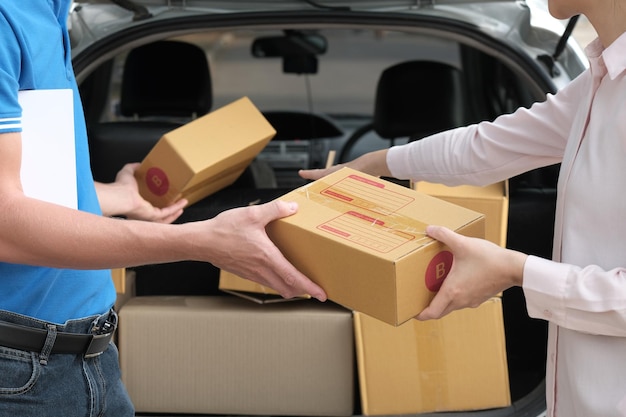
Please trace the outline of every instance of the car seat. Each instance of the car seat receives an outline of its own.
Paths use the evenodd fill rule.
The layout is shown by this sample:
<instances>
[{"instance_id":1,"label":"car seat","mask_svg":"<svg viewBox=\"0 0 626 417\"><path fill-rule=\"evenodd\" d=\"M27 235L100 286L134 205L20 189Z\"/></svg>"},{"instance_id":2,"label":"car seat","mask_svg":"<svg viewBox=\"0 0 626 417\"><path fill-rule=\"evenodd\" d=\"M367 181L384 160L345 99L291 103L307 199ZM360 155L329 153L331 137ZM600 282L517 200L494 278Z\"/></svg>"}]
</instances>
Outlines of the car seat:
<instances>
[{"instance_id":1,"label":"car seat","mask_svg":"<svg viewBox=\"0 0 626 417\"><path fill-rule=\"evenodd\" d=\"M142 161L163 134L209 112L212 106L212 89L209 65L204 51L195 45L184 42L166 40L144 45L131 50L125 60L121 85L119 109L123 120L97 123L88 125L92 172L96 181L109 182L114 180L117 173L125 163ZM188 261L136 267L136 295L168 294L172 295L205 294L216 293L218 269L209 263ZM186 210L184 214L198 216L202 214ZM186 219L177 219L182 223Z\"/></svg>"},{"instance_id":2,"label":"car seat","mask_svg":"<svg viewBox=\"0 0 626 417\"><path fill-rule=\"evenodd\" d=\"M121 86L119 109L125 120L91 124L88 128L92 171L96 181L111 182L124 164L131 162L141 162L163 134L178 127L187 122L210 111L212 104L212 91L209 65L204 51L195 45L184 42L167 40L147 44L131 50L126 58Z\"/></svg>"},{"instance_id":3,"label":"car seat","mask_svg":"<svg viewBox=\"0 0 626 417\"><path fill-rule=\"evenodd\" d=\"M447 63L424 60L414 60L393 65L382 72L377 85L374 111L372 122L365 125L355 131L343 146L339 156L339 162L346 162L351 159L350 153L356 143L368 132L373 131L381 138L389 141L392 147L396 139L403 138L414 140L445 130L463 125L465 121L465 98L461 70Z\"/></svg>"}]
</instances>

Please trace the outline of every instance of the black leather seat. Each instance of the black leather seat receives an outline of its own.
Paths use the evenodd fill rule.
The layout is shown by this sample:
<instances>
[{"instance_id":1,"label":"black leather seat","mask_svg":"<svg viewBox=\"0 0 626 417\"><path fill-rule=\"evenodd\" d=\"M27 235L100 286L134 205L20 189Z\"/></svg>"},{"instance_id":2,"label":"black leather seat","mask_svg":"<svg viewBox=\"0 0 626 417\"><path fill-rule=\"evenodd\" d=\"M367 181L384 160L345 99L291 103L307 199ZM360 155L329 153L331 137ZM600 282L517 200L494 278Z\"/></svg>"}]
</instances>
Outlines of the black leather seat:
<instances>
[{"instance_id":1,"label":"black leather seat","mask_svg":"<svg viewBox=\"0 0 626 417\"><path fill-rule=\"evenodd\" d=\"M92 169L95 181L108 182L113 181L117 172L127 163L141 161L163 134L178 127L194 118L208 113L212 105L212 91L209 65L204 51L195 45L177 41L158 41L133 49L128 55L125 61L120 100L120 111L125 120L121 121L99 123L89 126L89 138Z\"/></svg>"},{"instance_id":2,"label":"black leather seat","mask_svg":"<svg viewBox=\"0 0 626 417\"><path fill-rule=\"evenodd\" d=\"M395 140L401 138L418 139L448 129L461 126L465 123L465 98L462 74L459 69L446 63L423 60L415 60L396 64L383 71L377 85L374 112L372 122L356 130L346 143L339 156L340 162L346 162L351 158L349 154L358 140L370 131L374 131L378 136L389 141L390 146L394 145Z\"/></svg>"},{"instance_id":3,"label":"black leather seat","mask_svg":"<svg viewBox=\"0 0 626 417\"><path fill-rule=\"evenodd\" d=\"M383 138L392 140L397 138L406 137L417 139L464 124L464 99L461 70L446 63L430 61L410 61L395 65L385 70L381 75L377 88L373 125L374 130Z\"/></svg>"}]
</instances>

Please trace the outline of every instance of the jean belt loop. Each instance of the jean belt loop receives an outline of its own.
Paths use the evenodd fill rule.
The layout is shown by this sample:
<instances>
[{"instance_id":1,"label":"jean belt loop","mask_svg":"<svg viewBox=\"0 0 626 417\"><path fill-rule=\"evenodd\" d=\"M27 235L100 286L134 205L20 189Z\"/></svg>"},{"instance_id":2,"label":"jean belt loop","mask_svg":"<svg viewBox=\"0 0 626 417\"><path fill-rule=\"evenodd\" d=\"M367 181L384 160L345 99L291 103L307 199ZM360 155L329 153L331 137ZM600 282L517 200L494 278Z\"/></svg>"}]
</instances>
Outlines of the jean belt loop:
<instances>
[{"instance_id":1,"label":"jean belt loop","mask_svg":"<svg viewBox=\"0 0 626 417\"><path fill-rule=\"evenodd\" d=\"M56 340L57 333L57 329L56 325L52 324L48 324L46 329L48 329L45 342L39 356L40 363L45 366L48 362L49 357Z\"/></svg>"}]
</instances>

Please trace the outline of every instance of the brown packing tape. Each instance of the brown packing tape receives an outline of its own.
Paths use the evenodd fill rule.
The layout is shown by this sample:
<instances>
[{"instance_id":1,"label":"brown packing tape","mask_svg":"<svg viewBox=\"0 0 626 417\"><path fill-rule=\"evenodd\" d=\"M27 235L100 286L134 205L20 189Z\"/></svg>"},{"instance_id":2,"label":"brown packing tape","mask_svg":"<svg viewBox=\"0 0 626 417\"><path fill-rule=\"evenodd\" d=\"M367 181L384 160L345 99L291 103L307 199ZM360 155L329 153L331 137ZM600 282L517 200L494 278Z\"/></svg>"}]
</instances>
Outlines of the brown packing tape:
<instances>
[{"instance_id":1,"label":"brown packing tape","mask_svg":"<svg viewBox=\"0 0 626 417\"><path fill-rule=\"evenodd\" d=\"M419 391L423 406L428 409L437 410L444 410L446 405L450 403L450 395L447 382L449 376L449 372L447 368L448 363L446 360L443 348L446 342L441 331L441 323L437 321L426 322L426 326L429 331L414 333L417 340L417 367L420 371L420 384ZM404 324L414 326L415 324L410 321ZM435 386L436 390L431 389Z\"/></svg>"},{"instance_id":2,"label":"brown packing tape","mask_svg":"<svg viewBox=\"0 0 626 417\"><path fill-rule=\"evenodd\" d=\"M361 244L375 244L380 252L386 252L408 241L415 241L424 240L422 247L434 240L425 234L426 224L397 212L402 206L409 204L412 200L408 197L400 194L395 195L396 198L390 198L390 193L387 189L383 197L376 194L376 188L384 187L383 182L372 185L373 181L364 177L354 174L332 184L320 180L295 190L309 200L319 203L325 207L337 211L338 217L319 225L318 228L334 234L345 236ZM352 207L365 210L372 215L365 215L349 209ZM359 183L364 183L367 187L359 187Z\"/></svg>"}]
</instances>

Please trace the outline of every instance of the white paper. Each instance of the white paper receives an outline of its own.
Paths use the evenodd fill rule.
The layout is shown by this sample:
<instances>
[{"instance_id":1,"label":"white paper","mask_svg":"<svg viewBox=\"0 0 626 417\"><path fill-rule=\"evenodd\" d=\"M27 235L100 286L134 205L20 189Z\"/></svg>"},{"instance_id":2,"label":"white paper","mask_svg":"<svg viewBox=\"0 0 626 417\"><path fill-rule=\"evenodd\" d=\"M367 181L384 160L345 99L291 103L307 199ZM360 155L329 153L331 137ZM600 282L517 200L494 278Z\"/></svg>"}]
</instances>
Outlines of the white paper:
<instances>
[{"instance_id":1,"label":"white paper","mask_svg":"<svg viewBox=\"0 0 626 417\"><path fill-rule=\"evenodd\" d=\"M74 118L73 113L73 94L71 89L59 89L57 90L32 90L19 92L19 101L22 108L22 150L21 179L23 189L25 194L30 197L72 208L77 208L77 199Z\"/></svg>"}]
</instances>

